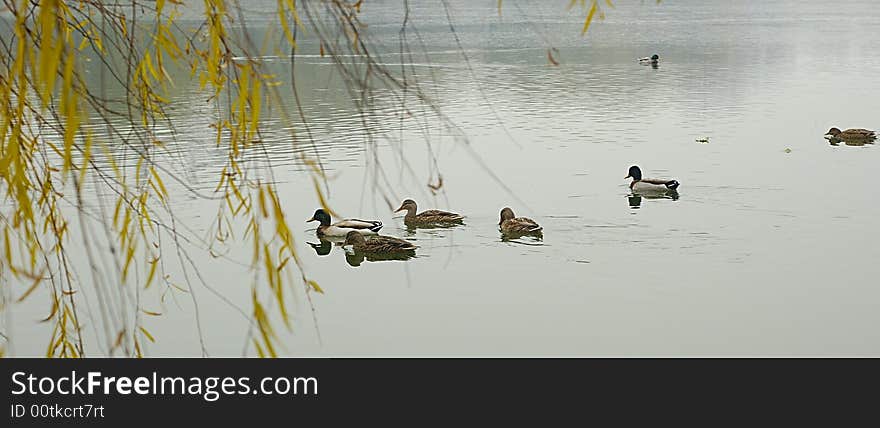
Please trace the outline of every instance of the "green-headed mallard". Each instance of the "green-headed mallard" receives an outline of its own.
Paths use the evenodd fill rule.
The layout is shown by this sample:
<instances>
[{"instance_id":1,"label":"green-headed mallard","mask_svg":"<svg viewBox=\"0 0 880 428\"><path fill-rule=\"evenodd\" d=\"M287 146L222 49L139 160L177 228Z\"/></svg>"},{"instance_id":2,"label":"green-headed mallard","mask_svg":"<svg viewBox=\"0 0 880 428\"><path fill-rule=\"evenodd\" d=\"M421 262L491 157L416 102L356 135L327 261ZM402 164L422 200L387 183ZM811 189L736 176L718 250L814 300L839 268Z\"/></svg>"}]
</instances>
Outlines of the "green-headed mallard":
<instances>
[{"instance_id":1,"label":"green-headed mallard","mask_svg":"<svg viewBox=\"0 0 880 428\"><path fill-rule=\"evenodd\" d=\"M825 138L829 140L846 141L874 141L877 137L875 131L865 129L855 128L847 129L842 131L834 126L825 134Z\"/></svg>"},{"instance_id":2,"label":"green-headed mallard","mask_svg":"<svg viewBox=\"0 0 880 428\"><path fill-rule=\"evenodd\" d=\"M536 234L542 232L542 227L533 220L529 218L521 217L516 217L512 209L508 207L501 209L499 227L502 232L508 234Z\"/></svg>"},{"instance_id":3,"label":"green-headed mallard","mask_svg":"<svg viewBox=\"0 0 880 428\"><path fill-rule=\"evenodd\" d=\"M676 191L680 184L677 180L663 179L655 179L643 178L641 170L638 166L630 166L628 175L624 178L632 178L633 180L630 185L630 189L636 193L652 193Z\"/></svg>"},{"instance_id":4,"label":"green-headed mallard","mask_svg":"<svg viewBox=\"0 0 880 428\"><path fill-rule=\"evenodd\" d=\"M658 64L659 60L659 55L655 54L650 57L647 57L639 58L639 62L646 65L649 64Z\"/></svg>"},{"instance_id":5,"label":"green-headed mallard","mask_svg":"<svg viewBox=\"0 0 880 428\"><path fill-rule=\"evenodd\" d=\"M417 214L417 206L416 202L410 199L405 199L400 206L395 212L403 211L407 212L404 218L405 225L427 225L444 224L461 223L464 217L456 213L438 210L427 210Z\"/></svg>"},{"instance_id":6,"label":"green-headed mallard","mask_svg":"<svg viewBox=\"0 0 880 428\"><path fill-rule=\"evenodd\" d=\"M311 219L306 222L319 221L320 223L317 229L318 236L335 236L342 237L353 231L365 235L375 235L383 226L380 221L371 221L355 219L347 219L331 224L331 218L329 214L322 209L317 209Z\"/></svg>"},{"instance_id":7,"label":"green-headed mallard","mask_svg":"<svg viewBox=\"0 0 880 428\"><path fill-rule=\"evenodd\" d=\"M369 253L389 253L414 252L417 246L410 242L405 240L388 236L377 235L367 239L361 234L356 231L349 231L346 236L343 246L351 246L356 252Z\"/></svg>"}]
</instances>

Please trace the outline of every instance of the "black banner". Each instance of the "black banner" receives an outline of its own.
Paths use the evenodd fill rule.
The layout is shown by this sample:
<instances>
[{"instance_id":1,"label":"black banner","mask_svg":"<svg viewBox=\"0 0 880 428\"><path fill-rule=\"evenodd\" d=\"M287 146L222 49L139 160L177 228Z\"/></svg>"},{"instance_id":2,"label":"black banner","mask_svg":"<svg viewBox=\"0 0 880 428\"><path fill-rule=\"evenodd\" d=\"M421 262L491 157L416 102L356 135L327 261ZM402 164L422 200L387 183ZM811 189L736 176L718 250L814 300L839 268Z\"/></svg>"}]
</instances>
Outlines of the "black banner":
<instances>
[{"instance_id":1,"label":"black banner","mask_svg":"<svg viewBox=\"0 0 880 428\"><path fill-rule=\"evenodd\" d=\"M7 426L28 426L81 424L99 426L204 424L288 425L300 423L383 422L413 426L439 422L464 423L469 421L520 422L527 418L550 421L591 421L600 414L619 420L709 414L722 419L766 411L798 419L842 403L848 417L859 411L874 412L880 380L879 360L857 359L295 359L258 360L254 359L97 359L75 360L7 359L2 361Z\"/></svg>"}]
</instances>

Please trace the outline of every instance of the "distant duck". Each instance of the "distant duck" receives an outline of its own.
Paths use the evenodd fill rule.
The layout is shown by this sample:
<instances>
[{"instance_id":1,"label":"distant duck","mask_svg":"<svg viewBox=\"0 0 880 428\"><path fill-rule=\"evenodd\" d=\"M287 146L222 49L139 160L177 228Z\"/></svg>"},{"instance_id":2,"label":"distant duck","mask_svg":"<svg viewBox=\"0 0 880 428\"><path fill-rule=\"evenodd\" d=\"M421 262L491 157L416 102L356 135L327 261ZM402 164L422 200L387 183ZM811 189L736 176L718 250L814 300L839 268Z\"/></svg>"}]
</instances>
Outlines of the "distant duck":
<instances>
[{"instance_id":1,"label":"distant duck","mask_svg":"<svg viewBox=\"0 0 880 428\"><path fill-rule=\"evenodd\" d=\"M639 62L646 65L649 64L654 64L654 65L658 64L659 60L659 55L655 54L650 57L647 57L639 58Z\"/></svg>"},{"instance_id":2,"label":"distant duck","mask_svg":"<svg viewBox=\"0 0 880 428\"><path fill-rule=\"evenodd\" d=\"M343 246L351 246L356 252L367 253L394 253L405 252L412 253L419 247L410 242L402 239L386 236L378 235L366 239L362 234L355 231L351 231L346 234Z\"/></svg>"},{"instance_id":3,"label":"distant duck","mask_svg":"<svg viewBox=\"0 0 880 428\"><path fill-rule=\"evenodd\" d=\"M365 235L375 235L383 226L380 221L371 221L355 219L347 219L331 224L331 218L329 214L322 209L317 209L311 219L306 222L319 221L320 223L317 229L318 236L344 237L350 232L355 232Z\"/></svg>"},{"instance_id":4,"label":"distant duck","mask_svg":"<svg viewBox=\"0 0 880 428\"><path fill-rule=\"evenodd\" d=\"M407 211L403 221L408 225L429 225L442 224L461 223L464 217L456 213L438 210L427 210L417 214L417 206L416 202L410 199L406 199L402 203L400 207L394 212Z\"/></svg>"},{"instance_id":5,"label":"distant duck","mask_svg":"<svg viewBox=\"0 0 880 428\"><path fill-rule=\"evenodd\" d=\"M624 178L632 178L633 180L630 185L630 189L636 193L651 193L677 191L680 184L677 180L655 179L651 179L643 178L641 170L638 166L630 166L628 175Z\"/></svg>"},{"instance_id":6,"label":"distant duck","mask_svg":"<svg viewBox=\"0 0 880 428\"><path fill-rule=\"evenodd\" d=\"M501 231L506 234L538 234L542 232L542 227L533 220L529 218L521 217L516 217L512 209L506 206L502 211L501 209L499 226Z\"/></svg>"},{"instance_id":7,"label":"distant duck","mask_svg":"<svg viewBox=\"0 0 880 428\"><path fill-rule=\"evenodd\" d=\"M860 141L875 140L877 137L875 131L864 129L854 128L841 131L840 129L833 127L825 134L825 138L829 140L848 141Z\"/></svg>"}]
</instances>

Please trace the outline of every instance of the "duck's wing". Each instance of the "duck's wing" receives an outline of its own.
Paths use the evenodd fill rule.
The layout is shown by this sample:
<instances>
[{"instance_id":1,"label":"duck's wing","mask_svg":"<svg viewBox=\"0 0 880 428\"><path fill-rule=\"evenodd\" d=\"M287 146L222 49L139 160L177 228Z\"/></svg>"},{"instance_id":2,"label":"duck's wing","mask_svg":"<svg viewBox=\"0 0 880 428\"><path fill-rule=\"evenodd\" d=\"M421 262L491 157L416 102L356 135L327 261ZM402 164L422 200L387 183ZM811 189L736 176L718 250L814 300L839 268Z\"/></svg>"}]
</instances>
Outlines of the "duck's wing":
<instances>
[{"instance_id":1,"label":"duck's wing","mask_svg":"<svg viewBox=\"0 0 880 428\"><path fill-rule=\"evenodd\" d=\"M665 187L672 190L677 188L680 184L677 180L661 179L653 179L647 178L649 179L643 179L639 181L649 184L666 186Z\"/></svg>"},{"instance_id":2,"label":"duck's wing","mask_svg":"<svg viewBox=\"0 0 880 428\"><path fill-rule=\"evenodd\" d=\"M367 241L367 248L377 251L409 251L414 250L419 247L409 241L397 238L386 236L377 236Z\"/></svg>"},{"instance_id":3,"label":"duck's wing","mask_svg":"<svg viewBox=\"0 0 880 428\"><path fill-rule=\"evenodd\" d=\"M871 137L875 137L875 132L871 130L858 128L854 128L843 131L843 134L847 134L852 136Z\"/></svg>"},{"instance_id":4,"label":"duck's wing","mask_svg":"<svg viewBox=\"0 0 880 428\"><path fill-rule=\"evenodd\" d=\"M341 228L356 230L369 230L374 232L378 232L384 225L380 221L372 221L356 219L348 219L337 222L334 226Z\"/></svg>"},{"instance_id":5,"label":"duck's wing","mask_svg":"<svg viewBox=\"0 0 880 428\"><path fill-rule=\"evenodd\" d=\"M529 218L523 217L519 217L511 220L511 225L510 229L514 231L523 232L536 232L542 230L542 227L538 223L533 220Z\"/></svg>"},{"instance_id":6,"label":"duck's wing","mask_svg":"<svg viewBox=\"0 0 880 428\"><path fill-rule=\"evenodd\" d=\"M417 217L430 220L447 221L461 220L464 217L459 214L440 210L432 210L434 209L424 211L418 214Z\"/></svg>"}]
</instances>

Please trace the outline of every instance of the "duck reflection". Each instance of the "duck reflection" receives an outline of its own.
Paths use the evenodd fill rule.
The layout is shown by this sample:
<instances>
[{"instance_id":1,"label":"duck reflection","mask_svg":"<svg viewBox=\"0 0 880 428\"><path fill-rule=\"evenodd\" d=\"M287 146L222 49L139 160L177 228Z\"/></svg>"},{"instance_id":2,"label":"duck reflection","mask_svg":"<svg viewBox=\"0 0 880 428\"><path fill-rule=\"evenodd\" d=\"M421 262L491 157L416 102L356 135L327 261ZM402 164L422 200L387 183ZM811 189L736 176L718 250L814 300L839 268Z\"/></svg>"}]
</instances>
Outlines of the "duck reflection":
<instances>
[{"instance_id":1,"label":"duck reflection","mask_svg":"<svg viewBox=\"0 0 880 428\"><path fill-rule=\"evenodd\" d=\"M348 264L353 267L358 267L365 261L369 262L392 261L405 261L415 257L415 252L391 253L371 253L361 252L351 249L347 249L345 252L345 259Z\"/></svg>"},{"instance_id":2,"label":"duck reflection","mask_svg":"<svg viewBox=\"0 0 880 428\"><path fill-rule=\"evenodd\" d=\"M543 234L539 232L537 233L502 233L500 238L502 242L523 245L538 246L543 245Z\"/></svg>"},{"instance_id":3,"label":"duck reflection","mask_svg":"<svg viewBox=\"0 0 880 428\"><path fill-rule=\"evenodd\" d=\"M319 243L306 242L314 250L318 256L325 256L327 255L332 251L333 243L327 240L321 239Z\"/></svg>"},{"instance_id":4,"label":"duck reflection","mask_svg":"<svg viewBox=\"0 0 880 428\"><path fill-rule=\"evenodd\" d=\"M666 199L676 201L679 199L679 194L676 190L671 190L666 192L650 193L634 193L627 195L628 204L631 209L639 209L641 206L643 198L655 200L660 199Z\"/></svg>"},{"instance_id":5,"label":"duck reflection","mask_svg":"<svg viewBox=\"0 0 880 428\"><path fill-rule=\"evenodd\" d=\"M827 140L831 146L839 146L841 142L848 146L857 146L874 145L875 140L871 139L853 140L847 140L832 138Z\"/></svg>"}]
</instances>

